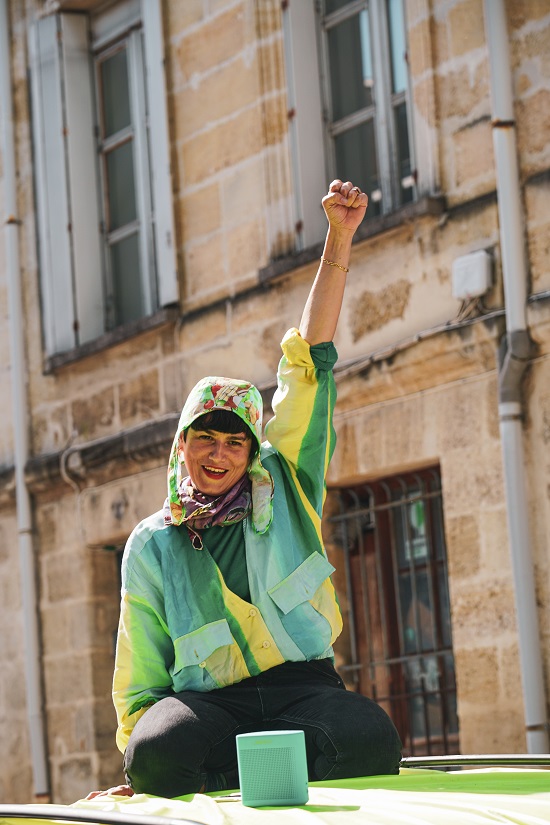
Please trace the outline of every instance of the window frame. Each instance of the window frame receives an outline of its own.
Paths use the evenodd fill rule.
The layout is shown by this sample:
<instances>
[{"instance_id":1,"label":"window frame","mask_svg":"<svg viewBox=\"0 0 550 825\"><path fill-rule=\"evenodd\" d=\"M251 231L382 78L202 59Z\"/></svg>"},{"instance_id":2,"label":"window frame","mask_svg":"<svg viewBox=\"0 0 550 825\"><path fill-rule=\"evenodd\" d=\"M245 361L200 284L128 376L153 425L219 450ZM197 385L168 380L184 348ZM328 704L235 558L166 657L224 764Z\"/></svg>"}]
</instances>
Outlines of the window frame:
<instances>
[{"instance_id":1,"label":"window frame","mask_svg":"<svg viewBox=\"0 0 550 825\"><path fill-rule=\"evenodd\" d=\"M113 326L107 310L104 251L102 243L100 176L98 172L96 84L93 75L90 21L96 7L90 3L90 12L59 10L37 19L29 28L29 69L31 90L33 150L37 209L37 238L42 317L43 345L47 359L67 353L107 337L107 333L122 329L120 325ZM146 265L142 270L147 284L145 309L139 323L130 322L129 326L137 328L160 311L177 303L179 296L175 242L171 164L166 89L164 44L161 0L121 0L103 14L112 13L111 41L127 26L128 11L139 9L143 54L143 109L148 108L148 119L142 111L140 131L144 139L139 162L154 156L155 164L149 163L149 175L141 175L143 191L139 195L143 203L150 205L146 214L147 243L142 243L141 254Z\"/></svg>"},{"instance_id":2,"label":"window frame","mask_svg":"<svg viewBox=\"0 0 550 825\"><path fill-rule=\"evenodd\" d=\"M372 119L374 131L379 179L379 191L367 192L373 204L381 202L381 208L375 214L388 214L418 199L416 180L410 74L407 66L407 89L396 93L392 92L392 63L393 59L388 18L390 0L351 0L343 7L327 15L323 14L324 0L316 0L319 43L319 64L323 102L323 119L325 123L325 150L328 158L330 179L337 176L334 138L354 127ZM338 120L332 120L330 115L332 110L328 32L339 24L356 16L365 11L369 16L369 30L374 83L372 104ZM400 103L405 103L407 110L407 128L411 173L406 177L408 186L404 187L399 171L399 155L394 113ZM412 198L404 199L400 188L413 188ZM400 0L401 4L406 38L406 3Z\"/></svg>"}]
</instances>

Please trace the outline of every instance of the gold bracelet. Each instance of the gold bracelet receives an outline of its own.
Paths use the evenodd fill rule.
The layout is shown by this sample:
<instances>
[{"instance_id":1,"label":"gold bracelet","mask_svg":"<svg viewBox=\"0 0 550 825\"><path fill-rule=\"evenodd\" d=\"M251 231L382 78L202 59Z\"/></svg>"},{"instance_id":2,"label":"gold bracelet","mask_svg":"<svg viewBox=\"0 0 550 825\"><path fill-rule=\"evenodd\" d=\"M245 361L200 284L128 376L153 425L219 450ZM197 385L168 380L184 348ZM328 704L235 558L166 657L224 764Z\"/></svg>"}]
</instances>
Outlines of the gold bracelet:
<instances>
[{"instance_id":1,"label":"gold bracelet","mask_svg":"<svg viewBox=\"0 0 550 825\"><path fill-rule=\"evenodd\" d=\"M349 272L349 268L347 268L335 262L331 261L323 257L321 257L321 262L338 268L344 272L347 273Z\"/></svg>"}]
</instances>

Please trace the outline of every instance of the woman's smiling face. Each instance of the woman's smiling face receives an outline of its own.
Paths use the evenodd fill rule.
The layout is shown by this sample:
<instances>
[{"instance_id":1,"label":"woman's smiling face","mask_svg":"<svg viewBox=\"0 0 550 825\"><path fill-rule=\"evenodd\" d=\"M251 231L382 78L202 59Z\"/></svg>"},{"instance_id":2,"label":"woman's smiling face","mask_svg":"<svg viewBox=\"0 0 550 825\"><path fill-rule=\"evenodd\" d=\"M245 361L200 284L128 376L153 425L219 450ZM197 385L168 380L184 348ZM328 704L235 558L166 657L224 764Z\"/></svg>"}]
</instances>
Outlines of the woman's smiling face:
<instances>
[{"instance_id":1,"label":"woman's smiling face","mask_svg":"<svg viewBox=\"0 0 550 825\"><path fill-rule=\"evenodd\" d=\"M252 438L246 433L226 433L208 429L198 430L191 427L187 430L183 447L184 461L193 486L205 495L216 496L224 494L239 481L246 472L249 464Z\"/></svg>"}]
</instances>

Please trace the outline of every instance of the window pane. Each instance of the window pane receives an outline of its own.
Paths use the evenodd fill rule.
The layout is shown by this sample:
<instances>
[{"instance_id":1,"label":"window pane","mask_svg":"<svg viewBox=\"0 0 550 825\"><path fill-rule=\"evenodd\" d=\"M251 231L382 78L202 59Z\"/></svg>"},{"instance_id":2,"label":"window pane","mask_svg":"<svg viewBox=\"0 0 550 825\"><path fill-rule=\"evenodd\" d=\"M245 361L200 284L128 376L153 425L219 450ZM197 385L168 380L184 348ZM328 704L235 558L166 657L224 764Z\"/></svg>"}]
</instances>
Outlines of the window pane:
<instances>
[{"instance_id":1,"label":"window pane","mask_svg":"<svg viewBox=\"0 0 550 825\"><path fill-rule=\"evenodd\" d=\"M135 191L133 150L133 143L129 141L106 154L106 163L110 232L135 220L137 215Z\"/></svg>"},{"instance_id":2,"label":"window pane","mask_svg":"<svg viewBox=\"0 0 550 825\"><path fill-rule=\"evenodd\" d=\"M404 92L407 88L406 40L405 37L405 27L402 0L389 0L388 7L392 72L392 93Z\"/></svg>"},{"instance_id":3,"label":"window pane","mask_svg":"<svg viewBox=\"0 0 550 825\"><path fill-rule=\"evenodd\" d=\"M131 121L127 63L127 54L125 49L117 52L101 62L102 113L103 133L104 138L111 136L120 130L130 125Z\"/></svg>"},{"instance_id":4,"label":"window pane","mask_svg":"<svg viewBox=\"0 0 550 825\"><path fill-rule=\"evenodd\" d=\"M365 107L372 105L372 75L370 55L370 44L366 43L364 51L362 41L368 33L368 23L360 25L360 14L352 17L328 31L328 41L332 103L332 120L336 121ZM366 78L365 71L370 75Z\"/></svg>"},{"instance_id":5,"label":"window pane","mask_svg":"<svg viewBox=\"0 0 550 825\"><path fill-rule=\"evenodd\" d=\"M411 168L409 144L408 132L407 111L405 102L396 107L394 111L395 125L395 129L397 140L398 164L398 171L401 190L401 203L405 203L413 200L414 184L414 180L411 176Z\"/></svg>"},{"instance_id":6,"label":"window pane","mask_svg":"<svg viewBox=\"0 0 550 825\"><path fill-rule=\"evenodd\" d=\"M139 319L145 314L143 297L139 255L139 237L137 233L111 245L110 250L115 324L118 325Z\"/></svg>"},{"instance_id":7,"label":"window pane","mask_svg":"<svg viewBox=\"0 0 550 825\"><path fill-rule=\"evenodd\" d=\"M337 176L343 180L351 180L369 195L369 206L367 212L371 215L379 213L381 204L378 174L376 149L373 122L368 121L339 135L335 139L336 171Z\"/></svg>"},{"instance_id":8,"label":"window pane","mask_svg":"<svg viewBox=\"0 0 550 825\"><path fill-rule=\"evenodd\" d=\"M347 5L351 0L325 0L325 14L329 14Z\"/></svg>"}]
</instances>

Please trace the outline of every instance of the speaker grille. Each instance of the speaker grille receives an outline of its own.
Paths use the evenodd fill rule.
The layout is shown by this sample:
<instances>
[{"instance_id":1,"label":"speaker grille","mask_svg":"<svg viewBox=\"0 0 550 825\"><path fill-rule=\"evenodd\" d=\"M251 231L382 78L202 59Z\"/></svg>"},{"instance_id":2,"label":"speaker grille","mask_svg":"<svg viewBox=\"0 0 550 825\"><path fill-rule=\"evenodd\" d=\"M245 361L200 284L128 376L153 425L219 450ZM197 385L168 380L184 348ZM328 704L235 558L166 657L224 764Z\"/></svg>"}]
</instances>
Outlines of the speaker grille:
<instances>
[{"instance_id":1,"label":"speaker grille","mask_svg":"<svg viewBox=\"0 0 550 825\"><path fill-rule=\"evenodd\" d=\"M287 747L270 747L263 750L242 750L240 756L242 776L243 791L253 796L270 797L293 796L299 787L295 770L294 750Z\"/></svg>"}]
</instances>

